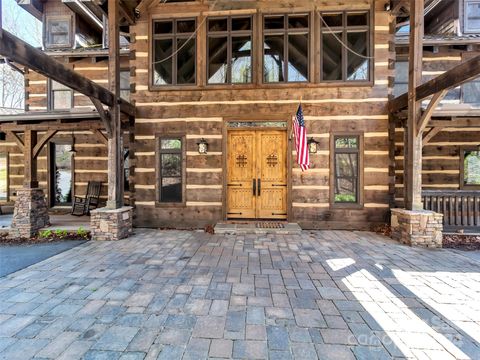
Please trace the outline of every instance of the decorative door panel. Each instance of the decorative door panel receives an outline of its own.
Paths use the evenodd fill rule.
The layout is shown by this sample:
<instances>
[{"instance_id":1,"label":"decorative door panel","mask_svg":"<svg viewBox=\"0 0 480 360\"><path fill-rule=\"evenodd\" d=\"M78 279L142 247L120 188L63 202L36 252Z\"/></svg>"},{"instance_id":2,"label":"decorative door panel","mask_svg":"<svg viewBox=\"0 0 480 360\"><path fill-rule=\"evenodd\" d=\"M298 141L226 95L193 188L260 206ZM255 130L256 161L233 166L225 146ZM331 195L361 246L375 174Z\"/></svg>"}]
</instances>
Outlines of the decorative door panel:
<instances>
[{"instance_id":1,"label":"decorative door panel","mask_svg":"<svg viewBox=\"0 0 480 360\"><path fill-rule=\"evenodd\" d=\"M256 140L256 133L253 131L231 131L228 135L227 187L227 217L232 218L255 218L256 201L253 188L254 184L253 180L256 175L255 150Z\"/></svg>"},{"instance_id":2,"label":"decorative door panel","mask_svg":"<svg viewBox=\"0 0 480 360\"><path fill-rule=\"evenodd\" d=\"M257 199L257 217L264 219L286 219L286 212L287 178L286 149L287 151L286 136L285 131L263 131L257 133L257 172L259 175L259 189Z\"/></svg>"}]
</instances>

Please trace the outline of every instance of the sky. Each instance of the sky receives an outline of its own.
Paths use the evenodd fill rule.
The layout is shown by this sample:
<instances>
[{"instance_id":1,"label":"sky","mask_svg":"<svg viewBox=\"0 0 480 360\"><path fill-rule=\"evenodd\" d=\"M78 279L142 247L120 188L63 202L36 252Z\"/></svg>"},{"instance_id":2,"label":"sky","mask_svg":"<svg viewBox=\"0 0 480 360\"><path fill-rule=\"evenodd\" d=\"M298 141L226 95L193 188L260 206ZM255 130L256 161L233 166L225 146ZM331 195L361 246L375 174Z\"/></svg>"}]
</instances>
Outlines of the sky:
<instances>
[{"instance_id":1,"label":"sky","mask_svg":"<svg viewBox=\"0 0 480 360\"><path fill-rule=\"evenodd\" d=\"M34 46L41 46L41 22L19 6L17 4L15 0L2 0L2 25L4 29L14 34L23 40Z\"/></svg>"}]
</instances>

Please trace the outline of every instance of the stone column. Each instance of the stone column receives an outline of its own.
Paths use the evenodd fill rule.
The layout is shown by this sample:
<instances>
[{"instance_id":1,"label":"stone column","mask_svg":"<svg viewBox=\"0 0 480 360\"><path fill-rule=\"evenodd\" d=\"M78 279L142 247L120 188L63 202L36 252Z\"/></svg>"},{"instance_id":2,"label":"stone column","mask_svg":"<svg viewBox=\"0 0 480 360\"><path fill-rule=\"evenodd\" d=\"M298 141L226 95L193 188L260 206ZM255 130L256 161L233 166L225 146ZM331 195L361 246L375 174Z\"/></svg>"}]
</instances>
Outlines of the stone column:
<instances>
[{"instance_id":1,"label":"stone column","mask_svg":"<svg viewBox=\"0 0 480 360\"><path fill-rule=\"evenodd\" d=\"M17 198L14 205L14 213L10 231L9 232L9 238L24 238L26 239L36 235L39 230L49 224L49 216L44 193L42 189L38 188L25 188L17 190Z\"/></svg>"},{"instance_id":2,"label":"stone column","mask_svg":"<svg viewBox=\"0 0 480 360\"><path fill-rule=\"evenodd\" d=\"M443 230L443 214L436 213L428 210L417 210L391 209L391 218L392 238L402 243L412 246L424 247L441 248L442 246Z\"/></svg>"},{"instance_id":3,"label":"stone column","mask_svg":"<svg viewBox=\"0 0 480 360\"><path fill-rule=\"evenodd\" d=\"M133 230L133 208L126 206L118 209L101 208L90 211L90 223L92 239L101 241L110 240L118 240L126 238L132 234Z\"/></svg>"}]
</instances>

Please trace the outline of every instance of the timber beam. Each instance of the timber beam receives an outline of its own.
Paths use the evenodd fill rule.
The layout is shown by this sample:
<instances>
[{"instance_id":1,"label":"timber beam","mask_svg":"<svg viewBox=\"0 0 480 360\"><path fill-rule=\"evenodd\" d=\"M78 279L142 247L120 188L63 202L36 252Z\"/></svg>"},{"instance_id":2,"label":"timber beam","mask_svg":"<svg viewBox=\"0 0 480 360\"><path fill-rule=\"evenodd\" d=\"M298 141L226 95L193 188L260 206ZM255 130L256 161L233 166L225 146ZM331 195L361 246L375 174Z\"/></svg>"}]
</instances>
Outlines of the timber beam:
<instances>
[{"instance_id":1,"label":"timber beam","mask_svg":"<svg viewBox=\"0 0 480 360\"><path fill-rule=\"evenodd\" d=\"M430 101L427 108L423 113L417 124L417 136L421 134L425 129L427 125L430 120L435 109L445 96L447 94L448 90L443 90L438 93L434 95L432 99Z\"/></svg>"},{"instance_id":2,"label":"timber beam","mask_svg":"<svg viewBox=\"0 0 480 360\"><path fill-rule=\"evenodd\" d=\"M444 90L449 90L474 79L480 75L480 55L479 55L451 69L431 80L421 85L416 88L416 101L421 101ZM392 100L389 104L389 108L390 112L396 112L408 107L408 93L405 93Z\"/></svg>"},{"instance_id":3,"label":"timber beam","mask_svg":"<svg viewBox=\"0 0 480 360\"><path fill-rule=\"evenodd\" d=\"M33 149L33 155L32 155L34 159L37 158L44 145L59 131L55 129L56 130L48 130L46 134L36 143Z\"/></svg>"},{"instance_id":4,"label":"timber beam","mask_svg":"<svg viewBox=\"0 0 480 360\"><path fill-rule=\"evenodd\" d=\"M433 127L427 132L423 134L423 140L422 138L423 143L423 147L424 146L430 142L430 140L440 132L442 131L443 127L439 126L435 127Z\"/></svg>"},{"instance_id":5,"label":"timber beam","mask_svg":"<svg viewBox=\"0 0 480 360\"><path fill-rule=\"evenodd\" d=\"M45 122L33 124L24 124L6 123L0 124L0 130L5 132L10 135L11 135L16 139L17 143L22 142L22 141L15 132L24 132L29 130L42 131L47 131L54 129L58 131L93 131L97 129L103 129L104 127L102 123L96 119L92 121L70 122L69 123L57 122Z\"/></svg>"},{"instance_id":6,"label":"timber beam","mask_svg":"<svg viewBox=\"0 0 480 360\"><path fill-rule=\"evenodd\" d=\"M72 89L89 97L99 100L101 103L111 107L118 104L121 111L130 116L135 116L135 107L130 103L120 98L116 98L114 94L108 90L67 67L46 54L42 51L30 45L3 29L2 40L0 43L0 54L12 61L27 67L32 70L52 79Z\"/></svg>"},{"instance_id":7,"label":"timber beam","mask_svg":"<svg viewBox=\"0 0 480 360\"><path fill-rule=\"evenodd\" d=\"M20 149L21 149L23 153L24 150L24 146L25 148L24 142L19 136L16 132L6 130L6 134L12 136Z\"/></svg>"}]
</instances>

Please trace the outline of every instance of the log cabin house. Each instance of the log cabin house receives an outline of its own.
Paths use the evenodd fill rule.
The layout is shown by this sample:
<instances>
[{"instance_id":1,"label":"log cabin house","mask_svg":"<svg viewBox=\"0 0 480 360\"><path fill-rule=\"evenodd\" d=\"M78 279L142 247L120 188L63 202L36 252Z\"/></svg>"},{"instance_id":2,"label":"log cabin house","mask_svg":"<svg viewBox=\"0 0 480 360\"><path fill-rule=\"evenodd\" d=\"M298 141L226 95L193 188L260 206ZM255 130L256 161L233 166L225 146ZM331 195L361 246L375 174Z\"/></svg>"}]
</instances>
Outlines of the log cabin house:
<instances>
[{"instance_id":1,"label":"log cabin house","mask_svg":"<svg viewBox=\"0 0 480 360\"><path fill-rule=\"evenodd\" d=\"M25 113L0 117L0 130L7 135L0 148L7 174L3 202L14 203L21 189L41 187L51 212L66 210L75 194L84 194L89 180L103 181L102 199L114 209L132 205L134 226L189 228L231 220L259 220L296 222L305 229L366 229L390 221L390 208L399 207L415 210L411 199L419 196L418 186L404 192L407 168L420 163L425 208L445 214L446 225L474 228L480 226L479 166L480 112L479 82L470 81L434 97L435 106L423 105L429 116L423 130L423 157L416 151L411 162L404 152L409 134L407 105L396 100L408 90L408 56L415 24L424 23L425 35L416 36L417 58L423 59L423 77L412 82L416 87L479 55L479 1L462 0L448 1L426 0L418 11L418 2L375 0L320 1L292 0L262 1L228 1L130 0L121 2L94 0L22 0L17 3L43 22L43 53L61 64L57 67L31 62L4 49L0 53L25 68ZM291 118L302 104L310 148L310 169L303 172L296 163ZM97 85L111 90L103 96ZM414 98L413 103L417 109L422 103Z\"/></svg>"}]
</instances>

